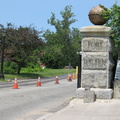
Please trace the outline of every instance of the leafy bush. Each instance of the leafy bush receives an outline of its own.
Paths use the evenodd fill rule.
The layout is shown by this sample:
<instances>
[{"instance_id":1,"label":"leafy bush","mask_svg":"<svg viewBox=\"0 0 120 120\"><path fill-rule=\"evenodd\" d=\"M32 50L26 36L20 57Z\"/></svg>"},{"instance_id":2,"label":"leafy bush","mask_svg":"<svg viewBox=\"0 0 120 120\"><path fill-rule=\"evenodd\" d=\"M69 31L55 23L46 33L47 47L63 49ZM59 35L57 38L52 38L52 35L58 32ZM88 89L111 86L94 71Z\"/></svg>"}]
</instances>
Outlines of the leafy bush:
<instances>
[{"instance_id":1,"label":"leafy bush","mask_svg":"<svg viewBox=\"0 0 120 120\"><path fill-rule=\"evenodd\" d=\"M5 61L4 64L4 73L13 74L11 73L16 73L17 71L17 64L12 62Z\"/></svg>"},{"instance_id":2,"label":"leafy bush","mask_svg":"<svg viewBox=\"0 0 120 120\"><path fill-rule=\"evenodd\" d=\"M56 69L63 68L65 66L64 61L64 57L62 55L54 53L55 52L51 53L50 52L48 53L49 52L42 54L40 58L41 62L45 64L47 67L48 68Z\"/></svg>"},{"instance_id":3,"label":"leafy bush","mask_svg":"<svg viewBox=\"0 0 120 120\"><path fill-rule=\"evenodd\" d=\"M33 67L26 67L28 68L23 68L21 69L21 73L26 73L39 72L43 72L45 70L40 67L36 67L32 68Z\"/></svg>"}]
</instances>

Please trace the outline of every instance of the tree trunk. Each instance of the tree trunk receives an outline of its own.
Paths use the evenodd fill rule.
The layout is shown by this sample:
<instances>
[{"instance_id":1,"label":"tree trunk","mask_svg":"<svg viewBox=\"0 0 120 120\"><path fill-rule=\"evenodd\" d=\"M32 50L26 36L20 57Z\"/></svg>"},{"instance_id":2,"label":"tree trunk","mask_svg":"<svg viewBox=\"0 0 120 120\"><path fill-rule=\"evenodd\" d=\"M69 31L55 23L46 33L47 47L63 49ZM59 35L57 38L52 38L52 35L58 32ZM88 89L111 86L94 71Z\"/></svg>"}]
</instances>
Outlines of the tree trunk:
<instances>
[{"instance_id":1,"label":"tree trunk","mask_svg":"<svg viewBox=\"0 0 120 120\"><path fill-rule=\"evenodd\" d=\"M20 62L19 64L18 62L18 69L17 74L20 74L21 67L22 67Z\"/></svg>"}]
</instances>

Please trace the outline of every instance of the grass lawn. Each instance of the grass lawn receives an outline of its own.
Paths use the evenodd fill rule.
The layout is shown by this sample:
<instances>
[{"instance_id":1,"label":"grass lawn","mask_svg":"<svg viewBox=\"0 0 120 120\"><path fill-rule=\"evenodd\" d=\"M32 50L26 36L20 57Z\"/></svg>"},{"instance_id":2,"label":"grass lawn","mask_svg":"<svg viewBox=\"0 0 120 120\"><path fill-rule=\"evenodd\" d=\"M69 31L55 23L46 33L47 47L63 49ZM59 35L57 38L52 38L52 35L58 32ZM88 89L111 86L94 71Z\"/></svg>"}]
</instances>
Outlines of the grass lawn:
<instances>
[{"instance_id":1,"label":"grass lawn","mask_svg":"<svg viewBox=\"0 0 120 120\"><path fill-rule=\"evenodd\" d=\"M4 74L6 80L13 79L15 78L13 77L18 77L18 79L27 78L37 78L38 76L45 77L55 76L65 74L71 73L75 73L76 71L76 69L44 69L43 71L39 72L26 73L21 71L21 74L17 75L19 74Z\"/></svg>"}]
</instances>

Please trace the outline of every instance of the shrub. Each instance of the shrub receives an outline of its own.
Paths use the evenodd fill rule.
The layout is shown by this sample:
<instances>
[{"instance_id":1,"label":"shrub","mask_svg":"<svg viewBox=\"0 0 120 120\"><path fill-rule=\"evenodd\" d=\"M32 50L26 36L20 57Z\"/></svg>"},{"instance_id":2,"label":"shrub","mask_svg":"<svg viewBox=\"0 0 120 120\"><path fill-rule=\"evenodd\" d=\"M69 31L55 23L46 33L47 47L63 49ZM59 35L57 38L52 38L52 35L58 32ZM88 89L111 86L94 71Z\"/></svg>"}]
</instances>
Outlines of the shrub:
<instances>
[{"instance_id":1,"label":"shrub","mask_svg":"<svg viewBox=\"0 0 120 120\"><path fill-rule=\"evenodd\" d=\"M33 67L26 67L28 68L23 68L21 69L21 73L26 73L39 72L43 72L45 70L40 67L36 67L32 68Z\"/></svg>"},{"instance_id":2,"label":"shrub","mask_svg":"<svg viewBox=\"0 0 120 120\"><path fill-rule=\"evenodd\" d=\"M17 64L12 62L5 61L4 64L4 70L3 68L4 72L5 73L10 74L18 72L17 71Z\"/></svg>"}]
</instances>

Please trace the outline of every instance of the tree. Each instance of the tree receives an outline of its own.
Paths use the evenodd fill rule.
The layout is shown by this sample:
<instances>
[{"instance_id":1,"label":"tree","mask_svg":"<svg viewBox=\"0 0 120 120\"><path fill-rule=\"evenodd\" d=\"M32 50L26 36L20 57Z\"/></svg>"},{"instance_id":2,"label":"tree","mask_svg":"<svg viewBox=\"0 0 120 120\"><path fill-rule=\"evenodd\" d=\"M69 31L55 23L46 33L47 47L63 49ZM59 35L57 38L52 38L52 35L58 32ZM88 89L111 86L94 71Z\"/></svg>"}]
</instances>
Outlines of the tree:
<instances>
[{"instance_id":1,"label":"tree","mask_svg":"<svg viewBox=\"0 0 120 120\"><path fill-rule=\"evenodd\" d=\"M66 65L69 65L73 63L76 63L76 58L73 56L77 56L76 53L78 51L80 51L80 46L81 36L79 30L76 28L72 28L72 29L70 28L72 23L76 22L78 20L74 19L75 15L74 14L71 10L72 6L67 6L63 9L65 10L60 12L60 13L63 19L64 20L60 20L56 19L55 15L53 12L51 17L48 21L48 23L54 26L56 30L56 32L51 32L50 30L46 30L43 36L47 41L46 44L47 44L47 48L46 55L50 53L50 49L53 48L52 51L52 52L56 54L56 49L59 49L59 55L57 52L58 57L61 58L62 63L62 67ZM77 46L76 46L73 44L77 44ZM47 57L46 59L48 59ZM56 46L58 47L55 47Z\"/></svg>"},{"instance_id":2,"label":"tree","mask_svg":"<svg viewBox=\"0 0 120 120\"><path fill-rule=\"evenodd\" d=\"M50 31L51 30L46 30L46 33L45 31L44 36L46 39L47 40L45 50L44 48L44 53L40 56L40 60L49 68L63 68L64 66L64 62L63 64L64 58L62 51L63 45L62 45L59 43L58 34L55 33Z\"/></svg>"},{"instance_id":3,"label":"tree","mask_svg":"<svg viewBox=\"0 0 120 120\"><path fill-rule=\"evenodd\" d=\"M19 74L21 69L26 63L28 60L29 56L33 54L34 50L35 50L39 47L43 45L43 42L41 38L40 39L40 35L42 31L40 31L40 32L35 29L35 27L29 26L30 27L25 27L19 26L18 28L11 24L8 24L8 27L6 29L6 45L5 50L6 50L5 54L10 61L14 62L18 65L18 69L17 73Z\"/></svg>"},{"instance_id":4,"label":"tree","mask_svg":"<svg viewBox=\"0 0 120 120\"><path fill-rule=\"evenodd\" d=\"M115 46L114 59L117 60L118 58L118 54L117 56L118 52L118 46L120 46L120 6L117 5L117 0L115 4L113 4L113 5L110 9L106 9L107 11L105 13L105 18L108 19L109 19L107 23L106 22L106 26L108 26L112 28L111 32L111 36L110 37L114 40Z\"/></svg>"},{"instance_id":5,"label":"tree","mask_svg":"<svg viewBox=\"0 0 120 120\"><path fill-rule=\"evenodd\" d=\"M61 53L61 48L57 45L53 45L55 46L51 46L51 47L47 49L46 47L46 50L42 55L40 58L41 61L49 68L54 68L58 69L59 68L63 68L64 66L63 61L64 63L64 58Z\"/></svg>"}]
</instances>

